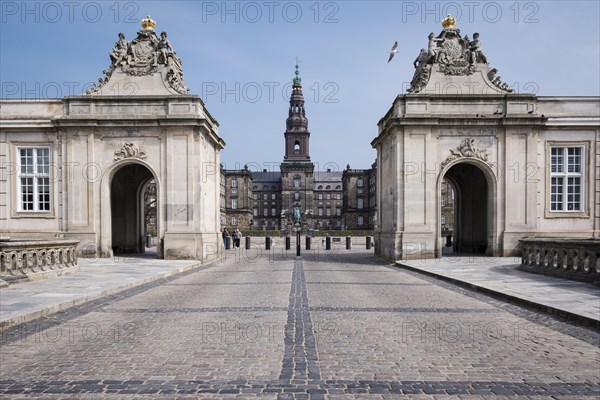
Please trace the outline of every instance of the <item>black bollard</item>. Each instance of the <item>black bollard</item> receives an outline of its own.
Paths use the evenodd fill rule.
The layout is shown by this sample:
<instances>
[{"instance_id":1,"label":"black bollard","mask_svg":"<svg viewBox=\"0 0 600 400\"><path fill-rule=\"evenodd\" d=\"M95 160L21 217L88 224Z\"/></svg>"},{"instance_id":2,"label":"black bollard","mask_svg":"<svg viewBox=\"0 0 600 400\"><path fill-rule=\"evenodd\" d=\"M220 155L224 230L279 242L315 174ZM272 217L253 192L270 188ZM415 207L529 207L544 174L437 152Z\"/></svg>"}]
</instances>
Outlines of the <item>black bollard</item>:
<instances>
[{"instance_id":1,"label":"black bollard","mask_svg":"<svg viewBox=\"0 0 600 400\"><path fill-rule=\"evenodd\" d=\"M371 249L371 238L372 237L368 236L366 238L366 249L369 250Z\"/></svg>"},{"instance_id":2,"label":"black bollard","mask_svg":"<svg viewBox=\"0 0 600 400\"><path fill-rule=\"evenodd\" d=\"M306 250L310 250L311 248L311 238L310 236L306 236L305 243Z\"/></svg>"},{"instance_id":3,"label":"black bollard","mask_svg":"<svg viewBox=\"0 0 600 400\"><path fill-rule=\"evenodd\" d=\"M329 236L327 236L325 240L325 250L331 250L331 237Z\"/></svg>"},{"instance_id":4,"label":"black bollard","mask_svg":"<svg viewBox=\"0 0 600 400\"><path fill-rule=\"evenodd\" d=\"M447 247L451 247L452 245L452 235L447 235L446 238L446 242L445 246Z\"/></svg>"},{"instance_id":5,"label":"black bollard","mask_svg":"<svg viewBox=\"0 0 600 400\"><path fill-rule=\"evenodd\" d=\"M230 250L231 248L231 237L227 236L226 238L225 236L225 248L226 250Z\"/></svg>"},{"instance_id":6,"label":"black bollard","mask_svg":"<svg viewBox=\"0 0 600 400\"><path fill-rule=\"evenodd\" d=\"M300 232L298 231L296 235L296 256L299 257L300 257L301 253L300 244Z\"/></svg>"},{"instance_id":7,"label":"black bollard","mask_svg":"<svg viewBox=\"0 0 600 400\"><path fill-rule=\"evenodd\" d=\"M288 236L286 236L285 239L285 248L286 250L290 250L291 248L291 238Z\"/></svg>"},{"instance_id":8,"label":"black bollard","mask_svg":"<svg viewBox=\"0 0 600 400\"><path fill-rule=\"evenodd\" d=\"M248 251L251 247L251 240L249 236L246 236L245 239L245 247Z\"/></svg>"},{"instance_id":9,"label":"black bollard","mask_svg":"<svg viewBox=\"0 0 600 400\"><path fill-rule=\"evenodd\" d=\"M352 248L352 238L351 236L347 236L346 239L346 249L349 250Z\"/></svg>"},{"instance_id":10,"label":"black bollard","mask_svg":"<svg viewBox=\"0 0 600 400\"><path fill-rule=\"evenodd\" d=\"M271 248L271 238L270 236L266 236L265 241L265 246L266 250L270 250Z\"/></svg>"}]
</instances>

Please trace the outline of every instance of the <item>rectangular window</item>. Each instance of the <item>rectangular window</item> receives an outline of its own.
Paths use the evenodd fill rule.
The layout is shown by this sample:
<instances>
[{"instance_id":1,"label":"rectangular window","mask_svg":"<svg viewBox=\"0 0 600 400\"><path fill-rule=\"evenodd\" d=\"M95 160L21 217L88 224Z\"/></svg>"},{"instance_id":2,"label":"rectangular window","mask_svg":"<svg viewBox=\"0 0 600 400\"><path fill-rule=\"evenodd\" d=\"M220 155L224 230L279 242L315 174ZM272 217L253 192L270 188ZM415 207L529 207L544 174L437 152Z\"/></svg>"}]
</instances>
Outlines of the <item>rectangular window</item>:
<instances>
[{"instance_id":1,"label":"rectangular window","mask_svg":"<svg viewBox=\"0 0 600 400\"><path fill-rule=\"evenodd\" d=\"M232 226L236 226L237 224L237 217L233 216L231 218L231 224Z\"/></svg>"},{"instance_id":2,"label":"rectangular window","mask_svg":"<svg viewBox=\"0 0 600 400\"><path fill-rule=\"evenodd\" d=\"M254 208L253 211L253 216L256 217L258 216L258 208Z\"/></svg>"},{"instance_id":3,"label":"rectangular window","mask_svg":"<svg viewBox=\"0 0 600 400\"><path fill-rule=\"evenodd\" d=\"M326 214L327 216L331 216L331 208L327 207L326 210Z\"/></svg>"},{"instance_id":4,"label":"rectangular window","mask_svg":"<svg viewBox=\"0 0 600 400\"><path fill-rule=\"evenodd\" d=\"M584 207L583 200L583 147L550 147L550 210L558 212L583 211Z\"/></svg>"},{"instance_id":5,"label":"rectangular window","mask_svg":"<svg viewBox=\"0 0 600 400\"><path fill-rule=\"evenodd\" d=\"M357 187L361 188L364 187L364 182L362 178L358 178L360 179L357 179Z\"/></svg>"},{"instance_id":6,"label":"rectangular window","mask_svg":"<svg viewBox=\"0 0 600 400\"><path fill-rule=\"evenodd\" d=\"M364 222L363 218L362 216L358 216L357 220L357 224L358 226L362 226Z\"/></svg>"},{"instance_id":7,"label":"rectangular window","mask_svg":"<svg viewBox=\"0 0 600 400\"><path fill-rule=\"evenodd\" d=\"M265 193L263 195L263 200L267 200L268 199L268 195L269 194Z\"/></svg>"},{"instance_id":8,"label":"rectangular window","mask_svg":"<svg viewBox=\"0 0 600 400\"><path fill-rule=\"evenodd\" d=\"M272 208L271 211L271 216L276 217L277 215L277 210L276 208Z\"/></svg>"},{"instance_id":9,"label":"rectangular window","mask_svg":"<svg viewBox=\"0 0 600 400\"><path fill-rule=\"evenodd\" d=\"M443 213L441 216L441 223L442 225L446 224L446 217Z\"/></svg>"},{"instance_id":10,"label":"rectangular window","mask_svg":"<svg viewBox=\"0 0 600 400\"><path fill-rule=\"evenodd\" d=\"M331 200L331 193L327 193L326 196L326 200Z\"/></svg>"},{"instance_id":11,"label":"rectangular window","mask_svg":"<svg viewBox=\"0 0 600 400\"><path fill-rule=\"evenodd\" d=\"M322 200L323 199L323 195L324 194L320 193L318 195L318 200Z\"/></svg>"},{"instance_id":12,"label":"rectangular window","mask_svg":"<svg viewBox=\"0 0 600 400\"><path fill-rule=\"evenodd\" d=\"M357 208L361 209L364 208L364 199L362 197L358 197L360 198L357 198Z\"/></svg>"},{"instance_id":13,"label":"rectangular window","mask_svg":"<svg viewBox=\"0 0 600 400\"><path fill-rule=\"evenodd\" d=\"M232 178L231 181L231 186L232 188L236 188L238 187L238 183L237 178Z\"/></svg>"},{"instance_id":14,"label":"rectangular window","mask_svg":"<svg viewBox=\"0 0 600 400\"><path fill-rule=\"evenodd\" d=\"M342 208L338 207L336 209L336 214L337 216L341 216L341 209Z\"/></svg>"},{"instance_id":15,"label":"rectangular window","mask_svg":"<svg viewBox=\"0 0 600 400\"><path fill-rule=\"evenodd\" d=\"M442 195L441 198L441 205L442 207L446 205L446 195Z\"/></svg>"},{"instance_id":16,"label":"rectangular window","mask_svg":"<svg viewBox=\"0 0 600 400\"><path fill-rule=\"evenodd\" d=\"M19 165L18 169L19 173L18 185L19 199L19 211L45 212L50 211L50 151L49 147L42 147L38 148L19 148Z\"/></svg>"},{"instance_id":17,"label":"rectangular window","mask_svg":"<svg viewBox=\"0 0 600 400\"><path fill-rule=\"evenodd\" d=\"M324 208L320 207L318 209L318 216L323 216L323 209Z\"/></svg>"},{"instance_id":18,"label":"rectangular window","mask_svg":"<svg viewBox=\"0 0 600 400\"><path fill-rule=\"evenodd\" d=\"M264 208L263 211L263 216L267 216L269 215L268 208Z\"/></svg>"},{"instance_id":19,"label":"rectangular window","mask_svg":"<svg viewBox=\"0 0 600 400\"><path fill-rule=\"evenodd\" d=\"M231 188L231 195L237 195L237 188Z\"/></svg>"},{"instance_id":20,"label":"rectangular window","mask_svg":"<svg viewBox=\"0 0 600 400\"><path fill-rule=\"evenodd\" d=\"M258 193L253 193L253 198L254 200L258 200Z\"/></svg>"},{"instance_id":21,"label":"rectangular window","mask_svg":"<svg viewBox=\"0 0 600 400\"><path fill-rule=\"evenodd\" d=\"M271 198L273 199L271 200L276 200L276 193L272 193Z\"/></svg>"}]
</instances>

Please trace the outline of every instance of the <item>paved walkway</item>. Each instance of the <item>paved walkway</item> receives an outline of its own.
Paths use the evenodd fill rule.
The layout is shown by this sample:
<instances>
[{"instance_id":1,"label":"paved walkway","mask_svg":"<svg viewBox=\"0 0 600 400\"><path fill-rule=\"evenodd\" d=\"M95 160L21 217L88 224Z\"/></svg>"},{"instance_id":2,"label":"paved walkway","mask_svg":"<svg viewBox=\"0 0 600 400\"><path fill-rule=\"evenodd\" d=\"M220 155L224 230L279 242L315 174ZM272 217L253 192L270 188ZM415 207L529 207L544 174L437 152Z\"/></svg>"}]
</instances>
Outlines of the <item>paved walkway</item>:
<instances>
[{"instance_id":1,"label":"paved walkway","mask_svg":"<svg viewBox=\"0 0 600 400\"><path fill-rule=\"evenodd\" d=\"M526 272L518 269L521 259L513 257L496 258L467 256L465 257L447 257L440 259L408 261L400 261L397 265L421 272L477 290L499 296L509 301L528 305L561 316L600 326L600 288L588 283L573 281Z\"/></svg>"},{"instance_id":2,"label":"paved walkway","mask_svg":"<svg viewBox=\"0 0 600 400\"><path fill-rule=\"evenodd\" d=\"M18 324L138 286L165 278L201 266L197 261L158 260L149 258L124 257L111 259L79 259L80 271L63 277L13 284L7 288L0 289L0 328ZM600 288L589 284L529 273L517 269L519 259L514 257L498 258L474 257L447 257L440 259L397 262L399 266L417 271L480 291L499 296L509 301L528 305L549 313L594 325L600 324ZM341 245L334 248L333 252L346 252ZM363 254L356 246L352 253ZM231 258L236 250L230 250L228 254ZM282 252L283 241L277 248ZM289 254L293 256L293 247Z\"/></svg>"},{"instance_id":3,"label":"paved walkway","mask_svg":"<svg viewBox=\"0 0 600 400\"><path fill-rule=\"evenodd\" d=\"M570 324L543 313L515 305L378 259L370 252L357 249L348 252L339 247L332 250L304 252L301 258L280 249L271 252L234 250L227 252L225 259L34 320L3 330L0 343L0 398L91 399L117 397L122 400L145 398L256 398L277 400L374 399L398 398L437 399L597 399L600 388L598 333L595 329ZM118 287L141 269L177 268L171 261L140 260L129 268L127 261L100 268L109 278L114 271L126 271L113 284ZM65 277L51 283L63 290ZM193 268L192 264L179 264L179 268ZM82 266L82 275L94 266Z\"/></svg>"},{"instance_id":4,"label":"paved walkway","mask_svg":"<svg viewBox=\"0 0 600 400\"><path fill-rule=\"evenodd\" d=\"M168 261L149 258L121 257L106 259L91 259L79 258L78 263L80 271L63 276L28 282L16 283L12 284L8 287L0 289L0 328L4 328L57 312L93 300L108 296L140 285L158 280L191 269L200 265L198 261Z\"/></svg>"}]
</instances>

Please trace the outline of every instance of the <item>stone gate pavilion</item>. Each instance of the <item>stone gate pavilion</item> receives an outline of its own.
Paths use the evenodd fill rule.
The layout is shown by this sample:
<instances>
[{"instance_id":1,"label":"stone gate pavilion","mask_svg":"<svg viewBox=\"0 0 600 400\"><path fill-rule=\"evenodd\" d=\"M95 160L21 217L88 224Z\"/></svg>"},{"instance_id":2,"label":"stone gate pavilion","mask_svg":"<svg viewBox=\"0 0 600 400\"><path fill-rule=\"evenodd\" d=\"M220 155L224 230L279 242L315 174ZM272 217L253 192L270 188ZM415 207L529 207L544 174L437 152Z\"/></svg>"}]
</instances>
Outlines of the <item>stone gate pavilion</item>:
<instances>
[{"instance_id":1,"label":"stone gate pavilion","mask_svg":"<svg viewBox=\"0 0 600 400\"><path fill-rule=\"evenodd\" d=\"M377 149L379 226L375 234L378 254L389 259L415 259L441 257L445 239L441 236L440 199L443 179L452 186L456 196L455 236L453 246L456 253L477 253L493 256L511 256L519 253L519 240L526 237L599 238L600 232L600 99L596 97L548 97L514 93L490 65L477 32L470 38L454 26L455 20L450 17L443 20L443 31L436 36L430 33L428 47L422 50L414 63L416 70L407 94L399 95L378 125L379 131L371 146ZM562 259L561 248L549 252L551 257ZM577 264L578 257L569 253L570 262ZM594 263L600 268L599 248Z\"/></svg>"},{"instance_id":2,"label":"stone gate pavilion","mask_svg":"<svg viewBox=\"0 0 600 400\"><path fill-rule=\"evenodd\" d=\"M158 256L169 259L188 258L206 261L217 257L219 251L219 177L220 151L225 144L218 134L218 123L209 113L198 96L188 94L183 78L180 60L171 46L166 33L156 35L154 21L147 17L133 40L127 40L121 33L110 54L111 64L104 72L105 76L86 94L53 100L0 100L0 236L15 239L43 239L61 237L80 240L78 255L108 257L118 253L144 253L142 193L146 184L152 180L156 183Z\"/></svg>"}]
</instances>

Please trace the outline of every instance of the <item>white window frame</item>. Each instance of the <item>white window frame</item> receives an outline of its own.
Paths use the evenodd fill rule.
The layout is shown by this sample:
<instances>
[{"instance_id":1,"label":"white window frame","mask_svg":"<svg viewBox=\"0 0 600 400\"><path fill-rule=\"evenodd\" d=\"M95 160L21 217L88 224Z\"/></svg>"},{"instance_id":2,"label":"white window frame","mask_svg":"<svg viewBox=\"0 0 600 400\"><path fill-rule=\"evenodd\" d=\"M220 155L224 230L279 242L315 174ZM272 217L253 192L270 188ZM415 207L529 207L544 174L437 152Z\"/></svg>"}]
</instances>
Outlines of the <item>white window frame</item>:
<instances>
[{"instance_id":1,"label":"white window frame","mask_svg":"<svg viewBox=\"0 0 600 400\"><path fill-rule=\"evenodd\" d=\"M238 224L237 218L236 216L232 216L231 219L231 225L233 226L237 226Z\"/></svg>"},{"instance_id":2,"label":"white window frame","mask_svg":"<svg viewBox=\"0 0 600 400\"><path fill-rule=\"evenodd\" d=\"M237 209L238 207L238 205L237 198L232 198L231 201L231 209Z\"/></svg>"},{"instance_id":3,"label":"white window frame","mask_svg":"<svg viewBox=\"0 0 600 400\"><path fill-rule=\"evenodd\" d=\"M47 145L21 145L16 147L16 162L17 166L16 187L17 197L16 201L17 205L17 212L21 213L50 214L53 210L52 177L52 157L51 146ZM32 187L32 209L25 209L23 201L23 186L22 179L31 179ZM32 159L31 172L22 172L23 164L22 165L21 150L32 149ZM39 172L38 155L38 150L47 150L47 171ZM41 207L40 196L40 187L47 186L48 194L47 209ZM47 185L40 184L39 179L47 179Z\"/></svg>"},{"instance_id":4,"label":"white window frame","mask_svg":"<svg viewBox=\"0 0 600 400\"><path fill-rule=\"evenodd\" d=\"M587 198L588 185L587 179L589 171L587 165L589 142L547 142L547 159L546 163L547 173L546 190L547 188L546 211L546 218L566 217L575 218L589 218ZM570 178L579 178L579 208L569 210L569 184ZM579 161L579 171L569 171L569 163L572 159L568 153L569 149L580 148ZM554 204L557 204L553 195L553 188L558 186L552 184L555 179L561 179L560 185L562 198L559 203L563 209L556 209ZM558 149L562 149L562 155L553 156L553 149ZM559 164L554 163L555 157L561 157ZM558 170L553 171L553 165L559 166Z\"/></svg>"},{"instance_id":5,"label":"white window frame","mask_svg":"<svg viewBox=\"0 0 600 400\"><path fill-rule=\"evenodd\" d=\"M363 209L364 207L364 198L362 197L358 197L357 200L357 208L359 209Z\"/></svg>"}]
</instances>

